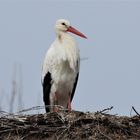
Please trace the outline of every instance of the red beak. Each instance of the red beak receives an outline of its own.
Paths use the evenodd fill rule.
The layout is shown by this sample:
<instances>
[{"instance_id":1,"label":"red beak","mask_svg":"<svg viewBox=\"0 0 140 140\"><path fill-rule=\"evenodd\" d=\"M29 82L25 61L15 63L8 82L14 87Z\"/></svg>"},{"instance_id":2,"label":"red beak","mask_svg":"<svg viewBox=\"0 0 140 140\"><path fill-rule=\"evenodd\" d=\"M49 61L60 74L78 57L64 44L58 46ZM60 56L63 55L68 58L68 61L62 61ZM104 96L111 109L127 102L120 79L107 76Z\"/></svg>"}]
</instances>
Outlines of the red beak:
<instances>
[{"instance_id":1,"label":"red beak","mask_svg":"<svg viewBox=\"0 0 140 140\"><path fill-rule=\"evenodd\" d=\"M74 27L70 26L67 31L70 32L71 32L79 36L87 39L87 37L76 29Z\"/></svg>"}]
</instances>

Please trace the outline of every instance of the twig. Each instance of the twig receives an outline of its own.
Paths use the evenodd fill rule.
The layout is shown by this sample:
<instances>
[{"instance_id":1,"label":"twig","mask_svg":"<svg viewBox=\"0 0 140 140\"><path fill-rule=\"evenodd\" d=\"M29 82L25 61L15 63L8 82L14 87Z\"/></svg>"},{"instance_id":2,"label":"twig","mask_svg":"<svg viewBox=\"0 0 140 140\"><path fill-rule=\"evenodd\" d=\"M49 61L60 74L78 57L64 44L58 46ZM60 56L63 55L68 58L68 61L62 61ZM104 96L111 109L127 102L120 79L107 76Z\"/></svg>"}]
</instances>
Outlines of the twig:
<instances>
[{"instance_id":1,"label":"twig","mask_svg":"<svg viewBox=\"0 0 140 140\"><path fill-rule=\"evenodd\" d=\"M89 59L89 57L83 57L79 59L82 61L84 61Z\"/></svg>"},{"instance_id":2,"label":"twig","mask_svg":"<svg viewBox=\"0 0 140 140\"><path fill-rule=\"evenodd\" d=\"M109 111L113 109L113 106L110 107L105 109L104 109L98 112L101 113L106 113L106 111Z\"/></svg>"},{"instance_id":3,"label":"twig","mask_svg":"<svg viewBox=\"0 0 140 140\"><path fill-rule=\"evenodd\" d=\"M64 130L64 131L61 132L57 138L57 140L63 139L62 138L66 132L70 129L71 125L70 124L67 126L66 127Z\"/></svg>"},{"instance_id":4,"label":"twig","mask_svg":"<svg viewBox=\"0 0 140 140\"><path fill-rule=\"evenodd\" d=\"M112 138L107 135L106 135L102 132L101 132L99 123L98 121L97 129L98 127L98 132L109 140L114 140Z\"/></svg>"},{"instance_id":5,"label":"twig","mask_svg":"<svg viewBox=\"0 0 140 140\"><path fill-rule=\"evenodd\" d=\"M57 112L56 111L58 119L64 124L65 123L65 119L63 115Z\"/></svg>"},{"instance_id":6,"label":"twig","mask_svg":"<svg viewBox=\"0 0 140 140\"><path fill-rule=\"evenodd\" d=\"M17 95L17 67L15 63L14 71L13 72L12 85L11 97L10 102L10 107L9 105L10 109L9 112L12 113L13 113L13 107L15 99Z\"/></svg>"},{"instance_id":7,"label":"twig","mask_svg":"<svg viewBox=\"0 0 140 140\"><path fill-rule=\"evenodd\" d=\"M13 128L9 128L11 129L2 130L1 129L0 134L7 132L10 132L14 130Z\"/></svg>"},{"instance_id":8,"label":"twig","mask_svg":"<svg viewBox=\"0 0 140 140\"><path fill-rule=\"evenodd\" d=\"M136 114L140 117L140 115L132 105L132 108Z\"/></svg>"},{"instance_id":9,"label":"twig","mask_svg":"<svg viewBox=\"0 0 140 140\"><path fill-rule=\"evenodd\" d=\"M24 109L20 111L16 112L17 114L30 111L35 110L44 109L44 106L34 106L36 107L27 108L29 109Z\"/></svg>"},{"instance_id":10,"label":"twig","mask_svg":"<svg viewBox=\"0 0 140 140\"><path fill-rule=\"evenodd\" d=\"M37 106L26 109L24 109L15 113L19 114L25 112L36 110L40 110L45 108L46 107L50 108L54 107L58 107L60 109L58 110L64 111L68 110L63 107L64 106L58 105L47 105L45 106Z\"/></svg>"}]
</instances>

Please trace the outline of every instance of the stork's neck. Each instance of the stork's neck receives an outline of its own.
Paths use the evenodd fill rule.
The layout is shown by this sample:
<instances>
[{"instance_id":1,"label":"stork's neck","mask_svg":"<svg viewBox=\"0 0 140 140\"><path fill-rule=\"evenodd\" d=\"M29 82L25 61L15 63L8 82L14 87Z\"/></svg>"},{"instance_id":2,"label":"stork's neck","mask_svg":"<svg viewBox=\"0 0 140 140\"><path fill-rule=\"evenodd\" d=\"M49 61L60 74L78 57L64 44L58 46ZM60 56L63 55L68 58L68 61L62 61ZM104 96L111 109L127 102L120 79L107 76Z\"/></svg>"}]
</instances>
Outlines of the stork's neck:
<instances>
[{"instance_id":1,"label":"stork's neck","mask_svg":"<svg viewBox=\"0 0 140 140\"><path fill-rule=\"evenodd\" d=\"M75 45L75 41L73 37L65 31L56 31L56 37L59 42L62 43L65 41L68 41L69 43L69 41L74 43Z\"/></svg>"},{"instance_id":2,"label":"stork's neck","mask_svg":"<svg viewBox=\"0 0 140 140\"><path fill-rule=\"evenodd\" d=\"M79 50L76 46L76 43L74 39L71 35L66 32L59 32L57 33L56 31L56 39L55 43L57 43L57 45L53 45L58 48L60 52L59 51L60 56L58 57L65 61L67 60L69 63L71 68L75 71L75 70L77 67L77 60L78 62L80 57L79 54Z\"/></svg>"}]
</instances>

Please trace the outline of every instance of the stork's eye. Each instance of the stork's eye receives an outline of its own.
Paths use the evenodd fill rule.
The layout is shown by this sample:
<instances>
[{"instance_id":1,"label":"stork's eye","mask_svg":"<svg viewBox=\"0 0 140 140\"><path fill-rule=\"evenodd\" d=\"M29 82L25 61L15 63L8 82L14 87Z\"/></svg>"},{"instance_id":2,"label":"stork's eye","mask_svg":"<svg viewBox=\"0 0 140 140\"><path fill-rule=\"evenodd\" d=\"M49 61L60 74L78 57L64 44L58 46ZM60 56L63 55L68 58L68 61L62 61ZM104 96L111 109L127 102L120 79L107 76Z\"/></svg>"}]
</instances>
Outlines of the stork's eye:
<instances>
[{"instance_id":1,"label":"stork's eye","mask_svg":"<svg viewBox=\"0 0 140 140\"><path fill-rule=\"evenodd\" d=\"M64 22L61 24L65 26L66 25Z\"/></svg>"}]
</instances>

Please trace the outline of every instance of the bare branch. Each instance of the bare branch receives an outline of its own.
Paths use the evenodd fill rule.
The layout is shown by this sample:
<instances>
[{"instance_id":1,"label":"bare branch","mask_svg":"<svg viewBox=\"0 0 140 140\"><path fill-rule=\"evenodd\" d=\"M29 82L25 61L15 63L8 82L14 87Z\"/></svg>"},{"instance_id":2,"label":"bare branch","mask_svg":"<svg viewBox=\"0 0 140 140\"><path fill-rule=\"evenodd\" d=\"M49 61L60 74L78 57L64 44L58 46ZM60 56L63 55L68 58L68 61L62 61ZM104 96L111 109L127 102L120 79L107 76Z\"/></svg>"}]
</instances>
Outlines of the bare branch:
<instances>
[{"instance_id":1,"label":"bare branch","mask_svg":"<svg viewBox=\"0 0 140 140\"><path fill-rule=\"evenodd\" d=\"M17 92L17 81L16 80L17 68L15 63L13 74L12 83L12 89L10 103L10 113L14 112L13 111L13 106Z\"/></svg>"},{"instance_id":2,"label":"bare branch","mask_svg":"<svg viewBox=\"0 0 140 140\"><path fill-rule=\"evenodd\" d=\"M101 113L105 113L113 109L113 106L110 107L105 109L104 109L98 112Z\"/></svg>"},{"instance_id":3,"label":"bare branch","mask_svg":"<svg viewBox=\"0 0 140 140\"><path fill-rule=\"evenodd\" d=\"M132 105L132 108L136 114L140 117L140 115Z\"/></svg>"}]
</instances>

